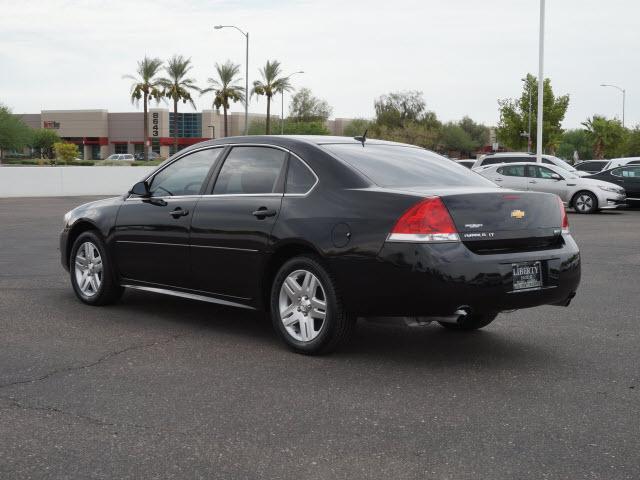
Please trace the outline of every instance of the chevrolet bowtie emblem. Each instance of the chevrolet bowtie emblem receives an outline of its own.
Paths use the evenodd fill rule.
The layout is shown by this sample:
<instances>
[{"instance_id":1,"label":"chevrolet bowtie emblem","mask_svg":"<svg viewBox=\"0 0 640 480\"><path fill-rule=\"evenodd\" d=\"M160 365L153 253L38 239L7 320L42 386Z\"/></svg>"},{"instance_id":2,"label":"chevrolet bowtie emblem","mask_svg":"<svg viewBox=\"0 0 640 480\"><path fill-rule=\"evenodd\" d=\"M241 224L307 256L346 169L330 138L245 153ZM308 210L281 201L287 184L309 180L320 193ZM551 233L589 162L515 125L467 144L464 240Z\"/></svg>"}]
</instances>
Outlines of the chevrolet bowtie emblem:
<instances>
[{"instance_id":1,"label":"chevrolet bowtie emblem","mask_svg":"<svg viewBox=\"0 0 640 480\"><path fill-rule=\"evenodd\" d=\"M525 217L525 212L521 210L515 210L511 211L511 216L512 218L521 219Z\"/></svg>"}]
</instances>

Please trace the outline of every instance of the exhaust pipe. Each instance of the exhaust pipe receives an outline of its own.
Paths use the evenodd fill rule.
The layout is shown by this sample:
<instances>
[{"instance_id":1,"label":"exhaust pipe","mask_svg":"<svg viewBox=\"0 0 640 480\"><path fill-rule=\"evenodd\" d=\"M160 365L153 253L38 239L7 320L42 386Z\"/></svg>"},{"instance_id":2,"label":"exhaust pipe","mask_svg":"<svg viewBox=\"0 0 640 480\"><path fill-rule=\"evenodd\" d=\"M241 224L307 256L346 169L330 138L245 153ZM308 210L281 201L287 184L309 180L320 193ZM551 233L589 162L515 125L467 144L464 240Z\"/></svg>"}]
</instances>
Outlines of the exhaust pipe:
<instances>
[{"instance_id":1,"label":"exhaust pipe","mask_svg":"<svg viewBox=\"0 0 640 480\"><path fill-rule=\"evenodd\" d=\"M401 317L366 317L367 321L380 324L389 324L401 322L408 327L421 327L429 325L432 322L436 322L457 324L469 315L471 314L471 308L468 306L459 306L453 314L454 315L446 316L429 316L413 317L409 316Z\"/></svg>"},{"instance_id":2,"label":"exhaust pipe","mask_svg":"<svg viewBox=\"0 0 640 480\"><path fill-rule=\"evenodd\" d=\"M456 310L452 316L440 317L429 317L434 319L432 320L444 323L457 324L464 320L467 316L471 314L471 308L468 306L459 306Z\"/></svg>"}]
</instances>

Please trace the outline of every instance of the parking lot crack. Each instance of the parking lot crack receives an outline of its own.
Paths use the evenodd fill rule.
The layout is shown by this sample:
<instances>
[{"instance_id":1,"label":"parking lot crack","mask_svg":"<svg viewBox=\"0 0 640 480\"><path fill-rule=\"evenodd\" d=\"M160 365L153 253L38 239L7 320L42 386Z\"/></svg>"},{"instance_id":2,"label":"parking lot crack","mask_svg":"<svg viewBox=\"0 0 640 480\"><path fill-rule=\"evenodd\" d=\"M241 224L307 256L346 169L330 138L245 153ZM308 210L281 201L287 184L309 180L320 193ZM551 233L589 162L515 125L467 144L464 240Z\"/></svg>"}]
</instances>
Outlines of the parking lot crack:
<instances>
[{"instance_id":1,"label":"parking lot crack","mask_svg":"<svg viewBox=\"0 0 640 480\"><path fill-rule=\"evenodd\" d=\"M146 425L127 423L109 422L98 418L66 411L57 407L49 406L35 406L22 403L8 397L0 396L1 399L6 401L10 407L18 408L27 411L36 411L54 414L58 414L75 418L97 426L112 427L121 427L143 429L153 429L154 427Z\"/></svg>"},{"instance_id":2,"label":"parking lot crack","mask_svg":"<svg viewBox=\"0 0 640 480\"><path fill-rule=\"evenodd\" d=\"M44 381L56 375L61 374L84 370L94 367L114 357L136 350L154 347L154 346L165 345L189 334L186 333L182 334L174 335L164 340L149 343L133 345L120 350L113 351L106 354L96 360L86 364L66 367L54 370L39 377L28 379L19 380L3 384L0 384L0 389L8 388L16 385L29 384Z\"/></svg>"}]
</instances>

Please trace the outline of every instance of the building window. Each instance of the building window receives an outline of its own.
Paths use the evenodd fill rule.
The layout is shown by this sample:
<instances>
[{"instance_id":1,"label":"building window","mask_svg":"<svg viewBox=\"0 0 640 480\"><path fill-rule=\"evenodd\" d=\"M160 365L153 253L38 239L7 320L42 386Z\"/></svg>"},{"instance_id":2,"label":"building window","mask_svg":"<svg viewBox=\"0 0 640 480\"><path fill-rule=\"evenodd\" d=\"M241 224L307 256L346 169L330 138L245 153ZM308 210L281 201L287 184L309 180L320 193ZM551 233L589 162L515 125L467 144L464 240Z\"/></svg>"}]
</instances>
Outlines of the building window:
<instances>
[{"instance_id":1,"label":"building window","mask_svg":"<svg viewBox=\"0 0 640 480\"><path fill-rule=\"evenodd\" d=\"M127 143L116 143L114 146L114 153L119 154L124 154L128 153L128 147Z\"/></svg>"},{"instance_id":2,"label":"building window","mask_svg":"<svg viewBox=\"0 0 640 480\"><path fill-rule=\"evenodd\" d=\"M137 143L135 144L134 145L134 154L143 153L144 149L144 144L142 143Z\"/></svg>"},{"instance_id":3,"label":"building window","mask_svg":"<svg viewBox=\"0 0 640 480\"><path fill-rule=\"evenodd\" d=\"M178 138L202 138L202 113L178 113ZM174 137L174 112L169 112L169 124L170 136Z\"/></svg>"}]
</instances>

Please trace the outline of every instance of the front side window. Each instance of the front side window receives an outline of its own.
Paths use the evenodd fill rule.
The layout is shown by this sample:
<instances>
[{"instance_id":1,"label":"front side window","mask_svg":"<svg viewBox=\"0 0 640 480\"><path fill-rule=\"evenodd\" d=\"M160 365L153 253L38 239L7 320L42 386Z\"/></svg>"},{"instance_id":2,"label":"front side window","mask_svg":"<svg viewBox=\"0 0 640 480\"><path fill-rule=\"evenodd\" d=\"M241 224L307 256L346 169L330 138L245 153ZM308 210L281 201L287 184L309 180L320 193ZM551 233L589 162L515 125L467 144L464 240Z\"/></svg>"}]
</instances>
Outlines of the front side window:
<instances>
[{"instance_id":1,"label":"front side window","mask_svg":"<svg viewBox=\"0 0 640 480\"><path fill-rule=\"evenodd\" d=\"M216 181L213 194L234 194L238 195L282 193L280 178L282 174L287 152L275 148L246 146L233 148L227 157Z\"/></svg>"},{"instance_id":2,"label":"front side window","mask_svg":"<svg viewBox=\"0 0 640 480\"><path fill-rule=\"evenodd\" d=\"M595 161L591 162L585 162L578 165L575 168L580 171L601 171L608 162L606 161Z\"/></svg>"},{"instance_id":3,"label":"front side window","mask_svg":"<svg viewBox=\"0 0 640 480\"><path fill-rule=\"evenodd\" d=\"M514 165L510 166L500 167L497 172L506 176L511 176L522 177L526 176L525 170L527 166L523 165Z\"/></svg>"},{"instance_id":4,"label":"front side window","mask_svg":"<svg viewBox=\"0 0 640 480\"><path fill-rule=\"evenodd\" d=\"M305 194L316 184L316 178L308 167L295 157L291 156L289 162L286 185L285 189L285 193L290 194Z\"/></svg>"},{"instance_id":5,"label":"front side window","mask_svg":"<svg viewBox=\"0 0 640 480\"><path fill-rule=\"evenodd\" d=\"M612 171L612 175L620 177L629 178L640 178L640 167L622 167Z\"/></svg>"},{"instance_id":6,"label":"front side window","mask_svg":"<svg viewBox=\"0 0 640 480\"><path fill-rule=\"evenodd\" d=\"M214 164L222 149L221 148L203 150L192 153L185 156L172 163L155 175L150 185L151 195L155 197L168 196L191 195L198 195L211 168Z\"/></svg>"},{"instance_id":7,"label":"front side window","mask_svg":"<svg viewBox=\"0 0 640 480\"><path fill-rule=\"evenodd\" d=\"M471 186L495 187L494 183L450 160L434 153L420 148L391 145L370 144L363 146L359 144L326 144L321 146L339 159L368 178L378 186L389 187Z\"/></svg>"},{"instance_id":8,"label":"front side window","mask_svg":"<svg viewBox=\"0 0 640 480\"><path fill-rule=\"evenodd\" d=\"M554 175L558 175L557 173L547 168L539 166L534 166L535 172L535 177L537 178L548 179L553 179Z\"/></svg>"}]
</instances>

